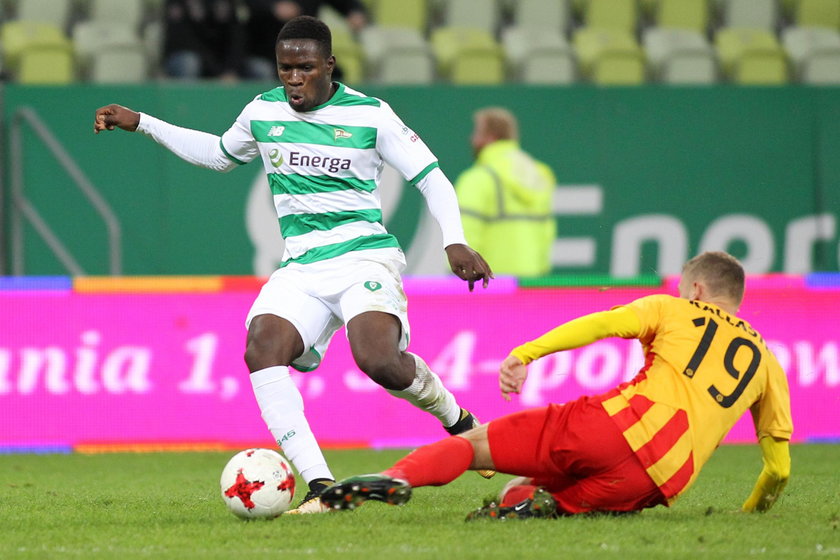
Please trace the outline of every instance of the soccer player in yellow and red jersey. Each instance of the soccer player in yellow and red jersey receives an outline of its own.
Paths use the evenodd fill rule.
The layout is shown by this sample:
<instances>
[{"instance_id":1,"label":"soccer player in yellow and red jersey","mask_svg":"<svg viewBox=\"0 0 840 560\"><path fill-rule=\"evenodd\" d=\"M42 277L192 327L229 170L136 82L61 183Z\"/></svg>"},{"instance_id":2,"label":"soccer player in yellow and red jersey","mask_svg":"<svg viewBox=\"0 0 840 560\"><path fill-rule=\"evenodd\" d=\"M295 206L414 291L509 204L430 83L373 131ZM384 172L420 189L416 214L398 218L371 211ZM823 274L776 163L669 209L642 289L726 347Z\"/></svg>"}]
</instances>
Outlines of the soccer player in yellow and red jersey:
<instances>
[{"instance_id":1,"label":"soccer player in yellow and red jersey","mask_svg":"<svg viewBox=\"0 0 840 560\"><path fill-rule=\"evenodd\" d=\"M744 271L738 260L723 252L705 252L684 264L678 297L654 294L615 308L574 319L514 349L501 365L499 381L503 398L519 392L527 376L527 363L546 355L583 346L607 337L637 338L643 346L646 362L634 379L600 395L518 412L495 420L463 434L415 450L382 473L349 478L332 487L322 499L336 509L352 509L369 498L399 505L409 499L412 487L448 484L467 469L491 469L517 475L502 491L498 504L492 503L472 513L470 517L519 518L591 512L627 512L670 503L688 489L721 441L746 410L751 411L765 464L753 490L741 508L748 512L769 510L787 483L790 469L789 441L792 431L789 391L785 373L757 331L736 316L744 294Z\"/></svg>"}]
</instances>

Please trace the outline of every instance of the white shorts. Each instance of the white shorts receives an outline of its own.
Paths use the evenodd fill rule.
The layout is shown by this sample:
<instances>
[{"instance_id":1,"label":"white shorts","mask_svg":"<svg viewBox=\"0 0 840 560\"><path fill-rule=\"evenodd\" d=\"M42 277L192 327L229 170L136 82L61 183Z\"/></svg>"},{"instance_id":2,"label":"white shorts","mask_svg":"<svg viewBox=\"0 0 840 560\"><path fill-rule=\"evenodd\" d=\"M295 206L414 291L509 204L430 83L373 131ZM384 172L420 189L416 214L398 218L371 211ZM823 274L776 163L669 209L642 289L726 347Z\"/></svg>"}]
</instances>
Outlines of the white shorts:
<instances>
[{"instance_id":1,"label":"white shorts","mask_svg":"<svg viewBox=\"0 0 840 560\"><path fill-rule=\"evenodd\" d=\"M335 258L304 265L292 264L274 272L259 293L247 316L246 327L250 326L251 320L258 315L269 314L284 318L293 324L303 340L304 352L291 363L298 371L311 371L318 367L335 332L357 315L369 311L379 311L392 314L400 320L402 329L399 345L400 350L407 349L410 333L407 312L407 301L402 285L401 273L405 266L404 254L398 249L376 249L348 253Z\"/></svg>"}]
</instances>

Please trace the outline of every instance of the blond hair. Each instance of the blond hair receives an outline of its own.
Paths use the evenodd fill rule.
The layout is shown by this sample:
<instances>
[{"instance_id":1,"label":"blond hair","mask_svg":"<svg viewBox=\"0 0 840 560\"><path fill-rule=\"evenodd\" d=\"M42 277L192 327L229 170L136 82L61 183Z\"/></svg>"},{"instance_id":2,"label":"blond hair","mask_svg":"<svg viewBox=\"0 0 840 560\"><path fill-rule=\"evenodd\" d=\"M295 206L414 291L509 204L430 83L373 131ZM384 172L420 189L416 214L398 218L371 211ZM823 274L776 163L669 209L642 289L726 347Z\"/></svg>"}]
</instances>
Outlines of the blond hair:
<instances>
[{"instance_id":1,"label":"blond hair","mask_svg":"<svg viewBox=\"0 0 840 560\"><path fill-rule=\"evenodd\" d=\"M700 254L686 262L682 269L682 275L692 281L702 281L713 296L721 296L731 299L736 306L740 306L744 294L745 282L745 273L742 265L736 258L726 252L718 251L709 251Z\"/></svg>"},{"instance_id":2,"label":"blond hair","mask_svg":"<svg viewBox=\"0 0 840 560\"><path fill-rule=\"evenodd\" d=\"M507 109L500 107L488 107L479 110L474 113L474 121L483 125L485 132L499 139L506 139L519 140L519 135L518 122L514 115Z\"/></svg>"}]
</instances>

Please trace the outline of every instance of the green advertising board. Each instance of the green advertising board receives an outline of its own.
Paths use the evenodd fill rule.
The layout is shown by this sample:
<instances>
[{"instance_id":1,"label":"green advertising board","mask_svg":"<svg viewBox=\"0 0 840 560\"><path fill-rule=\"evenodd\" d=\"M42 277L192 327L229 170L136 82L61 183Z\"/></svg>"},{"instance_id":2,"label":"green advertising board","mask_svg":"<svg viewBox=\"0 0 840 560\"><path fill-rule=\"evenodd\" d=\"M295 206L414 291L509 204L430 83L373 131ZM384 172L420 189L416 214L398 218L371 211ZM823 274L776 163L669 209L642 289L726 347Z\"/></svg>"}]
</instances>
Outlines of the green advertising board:
<instances>
[{"instance_id":1,"label":"green advertising board","mask_svg":"<svg viewBox=\"0 0 840 560\"><path fill-rule=\"evenodd\" d=\"M558 274L603 274L618 277L677 274L682 261L703 249L726 249L742 259L750 273L838 270L840 197L840 88L639 87L625 88L504 86L495 88L440 86L430 87L368 87L359 89L388 101L400 117L426 141L452 181L471 164L470 136L473 110L488 105L503 105L519 116L522 146L554 169L559 183L555 201L558 229L553 271ZM86 274L109 274L109 244L106 227L46 142L20 114L35 114L53 139L111 207L120 224L120 270L122 274L266 274L282 255L282 242L259 162L223 174L191 166L141 135L119 131L93 135L93 110L113 101L180 125L221 135L245 105L270 84L211 84L183 85L30 87L7 85L3 90L3 267L10 274L18 261L23 273L34 275L67 274L67 269L28 221L22 226L22 244L14 246L11 189L16 184ZM444 271L439 235L419 193L386 169L381 187L386 223L407 250L412 274Z\"/></svg>"}]
</instances>

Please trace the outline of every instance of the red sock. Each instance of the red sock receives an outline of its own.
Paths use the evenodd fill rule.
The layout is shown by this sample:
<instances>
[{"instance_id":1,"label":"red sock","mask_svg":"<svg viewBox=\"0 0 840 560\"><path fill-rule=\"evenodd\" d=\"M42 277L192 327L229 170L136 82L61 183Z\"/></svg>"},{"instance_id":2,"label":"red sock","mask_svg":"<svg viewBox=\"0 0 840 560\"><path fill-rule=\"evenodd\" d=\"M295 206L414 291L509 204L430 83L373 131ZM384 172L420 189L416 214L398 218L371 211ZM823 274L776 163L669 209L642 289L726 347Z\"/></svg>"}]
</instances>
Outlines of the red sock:
<instances>
[{"instance_id":1,"label":"red sock","mask_svg":"<svg viewBox=\"0 0 840 560\"><path fill-rule=\"evenodd\" d=\"M420 447L401 459L382 474L406 480L412 487L429 486L440 486L453 481L468 469L474 455L472 444L466 439L455 436L440 441L430 445Z\"/></svg>"}]
</instances>

